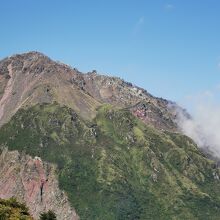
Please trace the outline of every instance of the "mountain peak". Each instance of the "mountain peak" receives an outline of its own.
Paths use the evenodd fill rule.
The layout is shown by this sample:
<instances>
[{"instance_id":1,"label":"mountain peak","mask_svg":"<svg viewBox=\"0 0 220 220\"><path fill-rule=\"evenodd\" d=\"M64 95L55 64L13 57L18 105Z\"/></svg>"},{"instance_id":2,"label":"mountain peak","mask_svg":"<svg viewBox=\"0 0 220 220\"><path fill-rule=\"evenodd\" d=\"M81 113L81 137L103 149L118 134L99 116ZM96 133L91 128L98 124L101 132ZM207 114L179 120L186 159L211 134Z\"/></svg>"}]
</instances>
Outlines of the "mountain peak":
<instances>
[{"instance_id":1,"label":"mountain peak","mask_svg":"<svg viewBox=\"0 0 220 220\"><path fill-rule=\"evenodd\" d=\"M56 101L61 104L69 107L80 113L84 118L88 119L96 115L96 108L102 104L107 103L118 107L129 108L133 114L141 119L145 122L153 125L160 129L176 130L177 126L175 122L175 111L169 108L169 101L159 98L153 96L144 89L127 82L117 77L98 74L96 70L86 74L83 74L77 70L72 68L67 65L54 61L42 53L35 51L31 51L23 54L17 54L4 60L0 61L0 74L5 76L2 80L2 91L0 95L0 107L1 105L0 124L2 119L8 119L2 121L7 121L21 106L28 105L28 106L39 103L50 103ZM148 103L146 107L135 104L144 102Z\"/></svg>"},{"instance_id":2,"label":"mountain peak","mask_svg":"<svg viewBox=\"0 0 220 220\"><path fill-rule=\"evenodd\" d=\"M0 146L4 146L8 149L0 149L0 183L0 194L5 198L16 196L26 201L33 215L37 217L44 207L56 208L58 219L71 220L78 218L74 210L70 206L59 187L66 192L72 205L81 219L218 219L220 212L220 202L218 196L220 189L220 172L215 163L207 159L198 149L191 139L181 134L176 123L176 116L178 112L183 110L174 103L161 98L154 97L145 90L119 78L101 75L94 71L90 74L84 74L64 64L56 62L39 52L35 51L16 55L0 61ZM17 149L19 152L10 152Z\"/></svg>"},{"instance_id":3,"label":"mountain peak","mask_svg":"<svg viewBox=\"0 0 220 220\"><path fill-rule=\"evenodd\" d=\"M15 55L10 56L10 58L17 58L30 59L30 58L34 59L42 57L47 58L48 58L46 55L41 52L37 51L31 51L27 52L18 54L13 54Z\"/></svg>"}]
</instances>

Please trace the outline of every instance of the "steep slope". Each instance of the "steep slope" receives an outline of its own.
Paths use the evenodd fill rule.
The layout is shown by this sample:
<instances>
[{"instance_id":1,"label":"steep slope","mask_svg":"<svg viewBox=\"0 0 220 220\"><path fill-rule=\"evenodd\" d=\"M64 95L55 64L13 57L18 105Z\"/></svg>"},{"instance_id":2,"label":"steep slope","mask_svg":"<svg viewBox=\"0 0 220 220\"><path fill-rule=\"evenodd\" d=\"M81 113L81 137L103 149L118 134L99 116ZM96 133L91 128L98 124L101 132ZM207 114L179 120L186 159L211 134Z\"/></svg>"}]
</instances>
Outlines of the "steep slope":
<instances>
[{"instance_id":1,"label":"steep slope","mask_svg":"<svg viewBox=\"0 0 220 220\"><path fill-rule=\"evenodd\" d=\"M3 60L0 63L0 93L1 97L0 104L0 125L9 120L10 118L19 108L31 106L37 103L49 103L56 101L63 105L69 106L79 112L84 117L88 119L95 116L95 108L100 105L97 101L87 94L83 92L75 85L71 81L74 75L80 74L78 72L63 64L57 63L40 53L35 52L31 52L20 55L16 55Z\"/></svg>"},{"instance_id":2,"label":"steep slope","mask_svg":"<svg viewBox=\"0 0 220 220\"><path fill-rule=\"evenodd\" d=\"M209 159L202 153L191 139L181 134L176 123L176 118L179 111L189 117L186 112L174 103L151 95L145 90L124 81L118 78L99 75L95 72L84 74L63 64L53 61L41 53L34 52L9 57L0 62L0 197L7 198L15 196L21 201L26 202L32 214L36 219L41 211L54 210L60 219L94 219L118 220L131 219L219 219L220 211L220 185L219 178L220 172L215 162Z\"/></svg>"},{"instance_id":3,"label":"steep slope","mask_svg":"<svg viewBox=\"0 0 220 220\"><path fill-rule=\"evenodd\" d=\"M88 93L93 97L98 100L102 103L108 103L114 105L118 107L128 107L133 114L138 117L146 123L152 125L158 129L164 129L168 130L177 131L179 126L176 123L177 112L181 111L183 115L187 116L186 112L174 103L161 98L154 97L145 90L121 79L116 77L111 77L97 74L95 71L89 73L81 75L75 75L74 82L81 88Z\"/></svg>"},{"instance_id":4,"label":"steep slope","mask_svg":"<svg viewBox=\"0 0 220 220\"><path fill-rule=\"evenodd\" d=\"M37 105L25 110L19 110L8 124L4 125L0 131L0 145L7 146L9 150L15 150L39 157L51 163L57 164L60 187L67 192L70 201L81 219L213 219L219 219L220 209L220 193L219 170L214 163L201 154L192 140L180 134L157 130L146 125L125 109L116 109L110 106L104 106L99 109L97 116L92 122L85 121L71 109L55 103ZM5 176L5 172L0 175Z\"/></svg>"},{"instance_id":5,"label":"steep slope","mask_svg":"<svg viewBox=\"0 0 220 220\"><path fill-rule=\"evenodd\" d=\"M9 120L12 115L16 113L19 108L26 108L38 103L51 103L54 101L73 109L85 119L90 119L95 117L97 107L104 103L109 103L118 107L128 107L138 118L140 110L138 103L144 104L147 109L141 118L144 122L152 124L155 128L177 131L178 127L175 121L177 108L182 111L176 104L161 98L154 97L145 90L124 81L118 78L99 75L95 72L84 74L64 64L53 61L43 54L36 52L31 52L13 56L0 61L0 126ZM174 108L169 107L174 106Z\"/></svg>"},{"instance_id":6,"label":"steep slope","mask_svg":"<svg viewBox=\"0 0 220 220\"><path fill-rule=\"evenodd\" d=\"M48 210L53 210L56 214L58 219L69 219L74 220L78 219L78 218L74 210L70 206L68 199L64 192L60 191L58 185L55 166L47 163L43 163L39 157L32 158L16 151L9 152L8 150L3 148L1 151L0 160L0 198L9 199L7 198L15 197L21 201L25 202L29 207L30 211L35 219L39 219L39 214Z\"/></svg>"}]
</instances>

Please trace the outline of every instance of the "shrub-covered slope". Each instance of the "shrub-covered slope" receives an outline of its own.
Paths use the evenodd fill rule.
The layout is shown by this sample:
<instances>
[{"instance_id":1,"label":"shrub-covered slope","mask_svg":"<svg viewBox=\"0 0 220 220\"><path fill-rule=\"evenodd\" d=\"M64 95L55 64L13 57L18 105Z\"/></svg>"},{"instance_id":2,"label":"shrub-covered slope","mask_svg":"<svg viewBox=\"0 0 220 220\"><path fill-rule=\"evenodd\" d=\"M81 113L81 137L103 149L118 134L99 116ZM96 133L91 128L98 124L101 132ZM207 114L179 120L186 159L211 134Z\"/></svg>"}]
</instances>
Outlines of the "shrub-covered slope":
<instances>
[{"instance_id":1,"label":"shrub-covered slope","mask_svg":"<svg viewBox=\"0 0 220 220\"><path fill-rule=\"evenodd\" d=\"M0 144L5 147L32 155L40 157L44 160L58 165L59 186L66 191L72 204L81 219L118 219L132 219L219 219L220 213L220 195L219 172L214 163L199 152L196 145L187 137L180 134L160 131L146 125L132 115L129 110L112 108L109 104L99 108L97 116L93 121L88 122L79 117L72 109L54 103L37 105L25 110L21 109L13 116L11 120L0 129Z\"/></svg>"}]
</instances>

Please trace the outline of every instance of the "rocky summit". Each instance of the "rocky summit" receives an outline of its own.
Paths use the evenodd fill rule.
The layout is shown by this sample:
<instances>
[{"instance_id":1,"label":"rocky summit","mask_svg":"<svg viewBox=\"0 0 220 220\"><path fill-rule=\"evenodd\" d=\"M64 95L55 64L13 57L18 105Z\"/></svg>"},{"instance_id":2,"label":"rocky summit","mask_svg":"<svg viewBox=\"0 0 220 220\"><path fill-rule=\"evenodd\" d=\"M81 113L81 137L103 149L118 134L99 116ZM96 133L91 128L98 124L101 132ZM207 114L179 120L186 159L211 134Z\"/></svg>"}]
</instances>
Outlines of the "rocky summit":
<instances>
[{"instance_id":1,"label":"rocky summit","mask_svg":"<svg viewBox=\"0 0 220 220\"><path fill-rule=\"evenodd\" d=\"M38 52L30 52L9 57L0 61L0 199L9 205L11 197L15 197L18 201L26 204L32 217L27 218L39 219L40 213L52 210L59 220L73 220L78 219L89 220L123 220L150 219L161 220L193 219L216 220L220 218L220 171L215 161L206 156L191 139L183 134L178 126L177 118L180 112L186 117L190 117L186 111L173 102L152 96L147 91L119 78L100 75L95 71L83 73L67 65L57 62Z\"/></svg>"}]
</instances>

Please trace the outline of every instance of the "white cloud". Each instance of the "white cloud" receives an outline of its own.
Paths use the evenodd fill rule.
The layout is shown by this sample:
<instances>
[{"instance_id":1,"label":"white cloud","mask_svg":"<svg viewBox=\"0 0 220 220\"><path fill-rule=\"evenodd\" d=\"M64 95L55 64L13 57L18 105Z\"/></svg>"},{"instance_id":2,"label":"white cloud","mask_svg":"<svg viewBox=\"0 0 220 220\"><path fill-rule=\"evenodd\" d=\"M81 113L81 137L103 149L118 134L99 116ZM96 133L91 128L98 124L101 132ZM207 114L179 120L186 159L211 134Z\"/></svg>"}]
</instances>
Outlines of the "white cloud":
<instances>
[{"instance_id":1,"label":"white cloud","mask_svg":"<svg viewBox=\"0 0 220 220\"><path fill-rule=\"evenodd\" d=\"M214 89L205 91L197 95L189 97L191 99L187 99L188 105L191 104L193 110L191 119L187 118L180 112L179 114L178 123L181 128L185 134L193 139L197 143L200 148L206 149L214 155L220 158L220 112L219 89L217 85Z\"/></svg>"},{"instance_id":2,"label":"white cloud","mask_svg":"<svg viewBox=\"0 0 220 220\"><path fill-rule=\"evenodd\" d=\"M137 21L134 27L133 32L134 35L138 34L138 31L139 33L141 29L145 22L145 20L144 16L141 16Z\"/></svg>"},{"instance_id":3,"label":"white cloud","mask_svg":"<svg viewBox=\"0 0 220 220\"><path fill-rule=\"evenodd\" d=\"M166 4L165 7L166 10L171 10L175 9L175 6L172 4Z\"/></svg>"}]
</instances>

